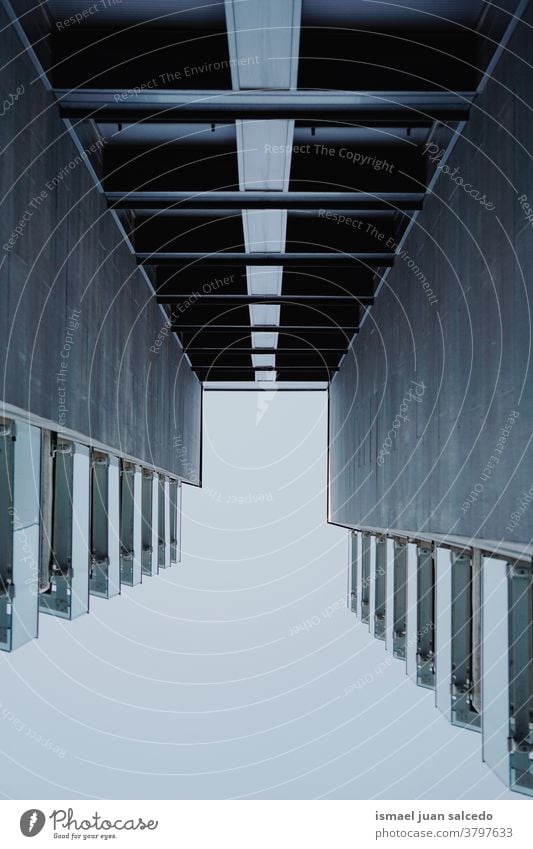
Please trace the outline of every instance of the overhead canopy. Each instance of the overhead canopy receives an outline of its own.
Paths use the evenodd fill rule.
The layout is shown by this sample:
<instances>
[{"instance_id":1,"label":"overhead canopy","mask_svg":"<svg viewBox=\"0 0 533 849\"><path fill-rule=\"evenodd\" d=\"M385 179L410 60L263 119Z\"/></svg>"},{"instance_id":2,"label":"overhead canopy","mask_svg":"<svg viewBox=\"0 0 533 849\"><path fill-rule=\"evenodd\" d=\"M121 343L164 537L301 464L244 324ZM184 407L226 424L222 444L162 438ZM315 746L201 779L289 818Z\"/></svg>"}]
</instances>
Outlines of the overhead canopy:
<instances>
[{"instance_id":1,"label":"overhead canopy","mask_svg":"<svg viewBox=\"0 0 533 849\"><path fill-rule=\"evenodd\" d=\"M83 4L74 0L48 0L48 9L54 19L48 69L63 115L84 145L96 130L102 143L94 171L121 226L199 377L210 385L260 381L327 386L389 273L405 233L420 210L437 168L426 153L437 150L442 163L454 136L462 129L498 38L499 14L480 0L407 0L403 4L369 3L364 0L251 0L218 4L180 0L138 0L103 4L96 15L83 15Z\"/></svg>"}]
</instances>

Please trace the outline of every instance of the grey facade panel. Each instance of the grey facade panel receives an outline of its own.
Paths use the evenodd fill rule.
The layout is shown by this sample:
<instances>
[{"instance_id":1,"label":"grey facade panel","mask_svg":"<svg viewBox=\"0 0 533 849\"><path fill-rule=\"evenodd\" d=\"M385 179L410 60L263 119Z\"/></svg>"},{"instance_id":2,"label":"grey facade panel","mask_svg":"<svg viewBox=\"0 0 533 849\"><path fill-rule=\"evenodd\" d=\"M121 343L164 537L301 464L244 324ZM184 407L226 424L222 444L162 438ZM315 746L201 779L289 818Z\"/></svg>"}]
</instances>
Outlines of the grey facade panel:
<instances>
[{"instance_id":1,"label":"grey facade panel","mask_svg":"<svg viewBox=\"0 0 533 849\"><path fill-rule=\"evenodd\" d=\"M533 397L531 358L531 315L533 252L533 223L526 220L523 195L533 207L533 165L529 151L533 128L531 108L533 43L526 27L533 22L532 7L518 27L491 80L473 108L471 118L448 163L451 174L442 172L389 276L330 389L330 519L340 524L450 534L521 543L530 541L533 529L533 451L530 444ZM470 191L485 197L485 206L457 183L460 176Z\"/></svg>"},{"instance_id":2,"label":"grey facade panel","mask_svg":"<svg viewBox=\"0 0 533 849\"><path fill-rule=\"evenodd\" d=\"M168 335L160 346L154 344L166 320L136 264L61 119L52 95L35 79L36 72L1 9L0 52L6 64L0 83L0 102L22 90L0 121L0 177L2 202L0 220L0 361L2 365L0 399L196 483L200 480L201 388L174 336Z\"/></svg>"}]
</instances>

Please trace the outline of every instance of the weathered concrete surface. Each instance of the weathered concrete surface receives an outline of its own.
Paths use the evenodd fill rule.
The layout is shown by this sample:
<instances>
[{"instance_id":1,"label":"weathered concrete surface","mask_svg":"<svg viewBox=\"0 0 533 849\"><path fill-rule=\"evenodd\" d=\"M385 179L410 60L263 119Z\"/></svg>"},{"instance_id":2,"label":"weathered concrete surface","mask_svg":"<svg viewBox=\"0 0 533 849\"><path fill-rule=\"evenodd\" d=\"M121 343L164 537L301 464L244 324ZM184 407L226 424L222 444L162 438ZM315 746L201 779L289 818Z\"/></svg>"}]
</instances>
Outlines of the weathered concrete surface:
<instances>
[{"instance_id":1,"label":"weathered concrete surface","mask_svg":"<svg viewBox=\"0 0 533 849\"><path fill-rule=\"evenodd\" d=\"M523 498L533 485L533 452L530 446L533 396L531 358L531 305L533 266L533 224L526 220L525 195L533 208L533 165L530 152L533 135L533 70L533 43L526 25L520 24L450 158L451 175L441 172L434 195L429 198L406 243L404 258L399 258L330 390L330 519L341 524L453 534L524 543L532 539L533 501ZM453 180L459 176L495 207L483 206ZM533 9L530 5L526 20L533 24ZM428 285L438 300L430 304Z\"/></svg>"},{"instance_id":2,"label":"weathered concrete surface","mask_svg":"<svg viewBox=\"0 0 533 849\"><path fill-rule=\"evenodd\" d=\"M0 200L0 350L1 374L0 399L58 423L192 481L200 480L201 387L174 337L168 336L155 343L166 320L132 257L63 124L52 96L46 92L27 56L21 54L21 44L0 9L0 54L7 65L0 80L0 102L20 92L0 121Z\"/></svg>"}]
</instances>

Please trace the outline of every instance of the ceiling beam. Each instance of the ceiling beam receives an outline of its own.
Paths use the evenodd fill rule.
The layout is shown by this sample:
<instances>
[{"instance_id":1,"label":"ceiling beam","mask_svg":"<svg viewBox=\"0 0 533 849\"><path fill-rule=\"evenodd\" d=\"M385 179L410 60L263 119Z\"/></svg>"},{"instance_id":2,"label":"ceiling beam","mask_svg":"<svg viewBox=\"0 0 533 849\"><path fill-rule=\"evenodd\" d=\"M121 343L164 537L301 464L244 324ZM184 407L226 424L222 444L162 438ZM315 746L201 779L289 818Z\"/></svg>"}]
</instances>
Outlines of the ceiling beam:
<instances>
[{"instance_id":1,"label":"ceiling beam","mask_svg":"<svg viewBox=\"0 0 533 849\"><path fill-rule=\"evenodd\" d=\"M290 368L301 367L306 369L311 368L327 368L331 370L338 370L339 364L339 354L337 357L328 359L317 356L312 359L307 359L300 357L287 357L281 356L278 352L275 356L275 366L251 366L258 369L270 370L282 368L285 369ZM202 357L195 355L192 362L192 368L208 368L215 367L221 369L226 367L235 368L248 368L252 362L249 354L247 359L243 357L236 359L227 358L222 355L214 358ZM262 351L255 350L253 356L262 356Z\"/></svg>"},{"instance_id":2,"label":"ceiling beam","mask_svg":"<svg viewBox=\"0 0 533 849\"><path fill-rule=\"evenodd\" d=\"M252 368L254 372L289 371L324 371L335 372L339 370L339 365L331 366L324 363L317 365L298 365L294 364L290 365L281 365L276 363L274 366L270 366L236 365L219 364L207 365L196 365L193 363L191 368L195 371L241 371ZM257 351L256 353L259 355L263 352Z\"/></svg>"},{"instance_id":3,"label":"ceiling beam","mask_svg":"<svg viewBox=\"0 0 533 849\"><path fill-rule=\"evenodd\" d=\"M171 325L173 331L178 332L183 332L195 330L204 333L239 333L247 335L251 333L277 333L285 334L289 333L293 335L302 331L314 333L327 333L331 332L342 333L353 333L358 332L358 325L349 325L343 326L335 324L319 325L310 325L306 324L296 325L231 325L203 324L179 322ZM262 353L259 349L257 353Z\"/></svg>"},{"instance_id":4,"label":"ceiling beam","mask_svg":"<svg viewBox=\"0 0 533 849\"><path fill-rule=\"evenodd\" d=\"M305 347L283 348L256 348L251 347L239 348L232 345L225 347L196 347L191 344L185 347L185 352L195 356L208 354L218 356L258 354L292 356L294 354L299 356L308 354L312 356L339 356L346 353L348 347L326 348L322 347L318 348L309 346Z\"/></svg>"},{"instance_id":5,"label":"ceiling beam","mask_svg":"<svg viewBox=\"0 0 533 849\"><path fill-rule=\"evenodd\" d=\"M253 391L257 393L264 391L271 391L282 392L286 391L295 392L305 392L316 391L325 392L328 388L328 381L324 379L316 380L312 380L307 376L300 380L292 378L289 380L282 379L272 383L264 382L258 383L249 378L237 379L229 376L227 380L219 379L212 381L204 378L201 382L204 390L208 392L226 391L239 392Z\"/></svg>"},{"instance_id":6,"label":"ceiling beam","mask_svg":"<svg viewBox=\"0 0 533 849\"><path fill-rule=\"evenodd\" d=\"M157 294L156 299L158 303L172 303L191 302L194 307L220 305L227 306L265 304L282 304L307 305L316 303L324 307L330 304L334 306L345 303L362 302L369 304L373 304L373 296L364 294L332 295L319 296L315 295L277 295L273 296L265 295L205 295L197 292L188 294Z\"/></svg>"},{"instance_id":7,"label":"ceiling beam","mask_svg":"<svg viewBox=\"0 0 533 849\"><path fill-rule=\"evenodd\" d=\"M275 209L321 211L337 210L350 212L354 216L363 212L404 210L409 211L421 210L423 206L424 193L403 193L315 192L272 192L248 191L244 193L218 191L193 193L183 192L140 192L114 191L106 193L109 205L113 209L171 210L185 210L228 211L247 209Z\"/></svg>"},{"instance_id":8,"label":"ceiling beam","mask_svg":"<svg viewBox=\"0 0 533 849\"><path fill-rule=\"evenodd\" d=\"M265 252L249 253L228 251L211 253L153 252L136 252L138 264L145 265L173 266L186 264L208 266L219 268L230 265L241 264L247 266L324 267L352 267L361 265L368 266L388 267L393 265L394 259L394 253L355 253L333 252L325 253L319 252L269 253Z\"/></svg>"},{"instance_id":9,"label":"ceiling beam","mask_svg":"<svg viewBox=\"0 0 533 849\"><path fill-rule=\"evenodd\" d=\"M356 298L374 297L376 272L374 267L366 268L350 266L331 266L318 269L311 265L298 268L285 267L283 275L282 286L279 295L296 297L351 296ZM246 266L230 266L217 273L215 269L186 265L159 269L154 284L156 296L182 296L188 293L225 296L249 296L246 286ZM278 297L278 290L270 289L258 298Z\"/></svg>"},{"instance_id":10,"label":"ceiling beam","mask_svg":"<svg viewBox=\"0 0 533 849\"><path fill-rule=\"evenodd\" d=\"M197 370L195 372L200 380L215 383L215 381L225 381L230 382L239 380L247 381L247 388L253 388L258 391L262 390L265 391L276 389L281 385L283 381L313 382L324 381L326 386L320 388L327 388L327 382L329 378L329 371L326 369L301 370L298 366L290 370L280 372L277 381L258 381L254 382L254 376L255 370L251 367L233 371L222 370L212 374L209 369ZM240 388L237 383L234 387L225 387L228 388ZM277 371L276 367L270 371ZM249 382L253 386L248 386Z\"/></svg>"},{"instance_id":11,"label":"ceiling beam","mask_svg":"<svg viewBox=\"0 0 533 849\"><path fill-rule=\"evenodd\" d=\"M429 91L425 92L377 92L263 91L259 92L235 91L174 91L155 89L129 93L127 89L59 89L55 90L63 118L72 119L93 118L98 121L136 121L164 123L195 122L226 122L242 119L290 119L354 123L372 126L397 124L401 126L431 125L434 121L457 122L467 120L473 96L472 92Z\"/></svg>"}]
</instances>

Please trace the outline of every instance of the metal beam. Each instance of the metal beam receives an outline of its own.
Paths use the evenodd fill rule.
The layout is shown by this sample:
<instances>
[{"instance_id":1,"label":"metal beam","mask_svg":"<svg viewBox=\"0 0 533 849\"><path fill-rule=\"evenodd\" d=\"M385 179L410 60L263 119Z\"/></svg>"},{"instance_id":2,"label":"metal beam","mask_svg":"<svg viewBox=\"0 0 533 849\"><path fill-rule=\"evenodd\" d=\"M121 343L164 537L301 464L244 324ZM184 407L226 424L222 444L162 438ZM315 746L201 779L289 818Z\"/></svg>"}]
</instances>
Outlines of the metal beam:
<instances>
[{"instance_id":1,"label":"metal beam","mask_svg":"<svg viewBox=\"0 0 533 849\"><path fill-rule=\"evenodd\" d=\"M324 357L317 354L313 357L284 355L278 351L273 354L264 355L262 349L256 349L248 354L244 354L238 357L227 356L222 350L217 354L205 355L193 354L191 358L192 368L238 368L249 367L251 362L250 357L261 357L266 356L270 359L275 356L275 366L269 365L264 366L265 370L273 370L273 368L322 368L332 370L338 370L339 355L332 357ZM263 366L256 366L252 364L253 368L263 368Z\"/></svg>"},{"instance_id":2,"label":"metal beam","mask_svg":"<svg viewBox=\"0 0 533 849\"><path fill-rule=\"evenodd\" d=\"M269 333L297 333L301 331L321 333L336 332L351 333L358 332L359 326L341 326L332 324L326 325L239 325L194 324L181 323L179 324L172 324L172 330L176 332L196 330L206 333L210 332L219 333L226 333L230 332L243 334L268 332ZM262 353L259 349L258 353Z\"/></svg>"},{"instance_id":3,"label":"metal beam","mask_svg":"<svg viewBox=\"0 0 533 849\"><path fill-rule=\"evenodd\" d=\"M359 192L264 192L258 191L236 192L216 191L192 193L186 192L114 191L105 193L110 207L116 209L170 210L174 209L183 210L229 211L247 209L276 209L322 211L338 210L344 212L349 211L353 216L370 211L394 211L399 210L414 211L423 209L424 193L386 192L369 193Z\"/></svg>"},{"instance_id":4,"label":"metal beam","mask_svg":"<svg viewBox=\"0 0 533 849\"><path fill-rule=\"evenodd\" d=\"M329 304L340 305L344 303L363 302L367 304L373 304L373 296L352 294L346 295L281 295L271 296L249 295L205 295L195 292L187 294L157 294L157 303L178 303L192 300L194 307L221 305L231 306L253 304L280 304L307 305L316 303L323 306Z\"/></svg>"},{"instance_id":5,"label":"metal beam","mask_svg":"<svg viewBox=\"0 0 533 849\"><path fill-rule=\"evenodd\" d=\"M533 747L531 740L531 717L533 705L533 696L531 683L533 619L533 575L531 563L519 561L508 565L509 590L509 700L511 709L510 718L510 745L511 787L533 795L533 764L531 758Z\"/></svg>"},{"instance_id":6,"label":"metal beam","mask_svg":"<svg viewBox=\"0 0 533 849\"><path fill-rule=\"evenodd\" d=\"M387 564L387 542L386 538L376 538L376 566L374 592L375 592L374 615L374 636L376 639L385 640L386 610L386 586Z\"/></svg>"},{"instance_id":7,"label":"metal beam","mask_svg":"<svg viewBox=\"0 0 533 849\"><path fill-rule=\"evenodd\" d=\"M394 554L393 607L393 653L395 657L405 660L406 656L407 607L407 544L405 540L394 540Z\"/></svg>"},{"instance_id":8,"label":"metal beam","mask_svg":"<svg viewBox=\"0 0 533 849\"><path fill-rule=\"evenodd\" d=\"M199 355L211 354L216 356L241 355L253 354L278 355L291 356L295 354L298 356L310 354L317 357L330 355L335 356L343 355L347 349L346 347L328 348L315 348L310 346L297 348L255 348L251 347L239 348L232 343L231 345L223 348L219 347L206 347L189 345L184 348L185 352L194 356Z\"/></svg>"},{"instance_id":9,"label":"metal beam","mask_svg":"<svg viewBox=\"0 0 533 849\"><path fill-rule=\"evenodd\" d=\"M99 121L187 122L227 122L239 119L296 119L300 120L362 123L366 126L398 124L402 126L429 126L433 121L448 122L459 122L467 119L473 96L473 92L344 92L280 91L271 92L221 91L198 91L188 92L161 90L130 91L122 89L59 89L55 90L63 118L74 119L94 118Z\"/></svg>"},{"instance_id":10,"label":"metal beam","mask_svg":"<svg viewBox=\"0 0 533 849\"><path fill-rule=\"evenodd\" d=\"M250 363L250 365L196 365L192 365L193 371L222 371L226 372L237 371L241 372L249 369L255 372L290 371L300 371L304 372L311 371L315 373L319 371L328 372L333 372L338 371L338 366L329 366L324 364L312 365L281 365L277 364L268 366L255 366ZM262 352L257 349L256 354L260 355Z\"/></svg>"},{"instance_id":11,"label":"metal beam","mask_svg":"<svg viewBox=\"0 0 533 849\"><path fill-rule=\"evenodd\" d=\"M218 381L223 382L228 382L240 380L254 383L257 390L271 390L281 385L286 381L317 382L326 382L326 387L329 379L329 372L318 369L314 371L303 372L297 368L279 374L276 381L254 381L254 376L255 369L251 368L244 368L240 371L228 372L221 371L215 375L208 370L200 371L195 372L199 380L214 382ZM271 370L277 372L276 367Z\"/></svg>"},{"instance_id":12,"label":"metal beam","mask_svg":"<svg viewBox=\"0 0 533 849\"><path fill-rule=\"evenodd\" d=\"M451 643L450 647L452 676L451 691L451 720L453 724L463 727L480 730L480 714L473 704L475 687L474 680L474 608L480 605L480 599L474 597L472 554L468 551L451 553L452 568L451 577Z\"/></svg>"},{"instance_id":13,"label":"metal beam","mask_svg":"<svg viewBox=\"0 0 533 849\"><path fill-rule=\"evenodd\" d=\"M172 331L178 333L186 333L192 330L192 338L183 344L188 350L194 344L193 340L198 339L202 342L202 336L222 332L233 338L229 345L231 345L246 339L253 333L259 332L280 334L291 337L289 341L304 344L308 341L307 336L315 336L334 331L345 337L348 346L352 338L353 332L359 332L359 327L354 331L346 332L344 328L331 326L321 327L299 327L295 329L285 326L267 326L237 325L224 327L211 324L198 325L197 329L185 326L172 326ZM224 350L228 347L224 342ZM261 353L262 349L257 352Z\"/></svg>"},{"instance_id":14,"label":"metal beam","mask_svg":"<svg viewBox=\"0 0 533 849\"><path fill-rule=\"evenodd\" d=\"M205 379L202 382L202 386L205 391L232 391L243 392L252 391L257 392L266 390L280 392L301 392L318 391L323 392L327 390L329 384L327 380L314 380L307 378L300 380L292 378L291 380L283 380L270 383L266 382L259 383L248 378L237 380L233 377L226 380L212 381Z\"/></svg>"},{"instance_id":15,"label":"metal beam","mask_svg":"<svg viewBox=\"0 0 533 849\"><path fill-rule=\"evenodd\" d=\"M434 689L435 683L434 646L435 614L435 578L434 557L432 548L421 545L418 549L417 594L417 683L421 686Z\"/></svg>"},{"instance_id":16,"label":"metal beam","mask_svg":"<svg viewBox=\"0 0 533 849\"><path fill-rule=\"evenodd\" d=\"M196 253L172 252L138 252L136 256L139 264L166 266L171 266L189 264L196 266L211 266L219 268L230 265L241 264L249 266L324 267L332 266L339 267L351 267L359 265L386 267L392 266L394 259L394 253L357 253L351 254L340 252L318 253L265 253L265 252L249 254L241 252Z\"/></svg>"},{"instance_id":17,"label":"metal beam","mask_svg":"<svg viewBox=\"0 0 533 849\"><path fill-rule=\"evenodd\" d=\"M362 537L361 583L361 622L369 625L371 570L371 552L372 536L365 534Z\"/></svg>"}]
</instances>

